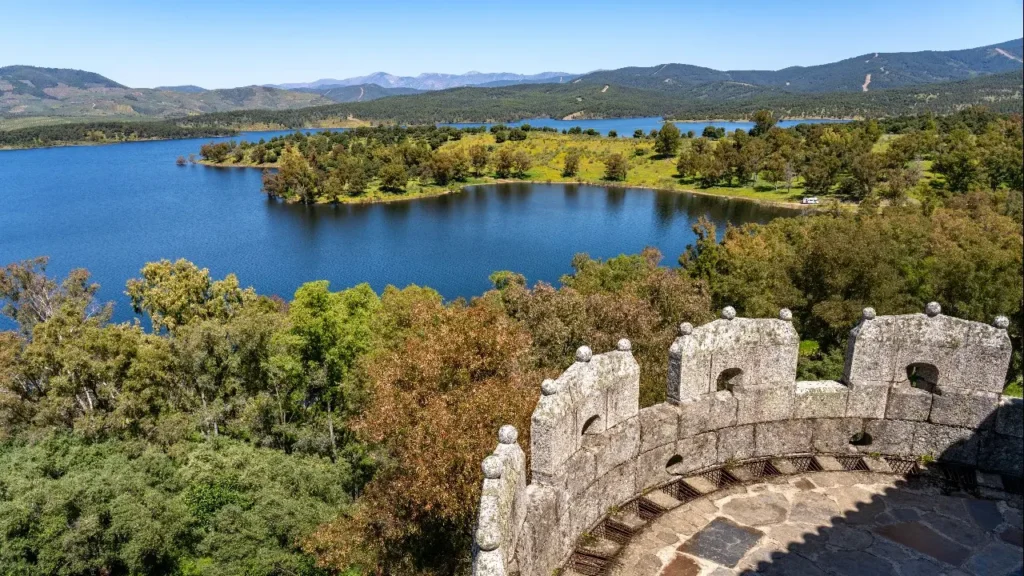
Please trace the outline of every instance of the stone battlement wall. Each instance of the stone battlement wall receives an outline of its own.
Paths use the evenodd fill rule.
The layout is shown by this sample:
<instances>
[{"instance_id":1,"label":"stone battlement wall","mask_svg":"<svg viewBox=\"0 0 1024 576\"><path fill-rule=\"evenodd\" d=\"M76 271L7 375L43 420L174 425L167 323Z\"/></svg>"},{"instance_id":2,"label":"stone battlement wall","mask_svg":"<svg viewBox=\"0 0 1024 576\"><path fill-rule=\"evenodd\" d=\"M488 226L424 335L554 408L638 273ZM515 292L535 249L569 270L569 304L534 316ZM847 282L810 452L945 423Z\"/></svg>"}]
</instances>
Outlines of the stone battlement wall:
<instances>
[{"instance_id":1,"label":"stone battlement wall","mask_svg":"<svg viewBox=\"0 0 1024 576\"><path fill-rule=\"evenodd\" d=\"M515 441L516 431L507 425L499 432L499 446L484 462L485 474L474 553L474 572L481 575L548 576L565 562L579 539L618 506L681 477L718 466L752 459L805 454L876 454L909 458L929 456L986 470L1020 476L1024 461L1024 402L1000 395L1012 352L1003 316L990 325L943 316L937 304L929 304L925 314L877 317L869 307L850 335L843 381L797 382L795 374L800 342L787 309L776 319L744 319L726 307L721 319L696 328L684 323L669 352L668 402L639 410L639 370L626 339L619 342L616 351L595 355L585 346L578 350L575 363L556 380L546 380L531 422L531 482L526 484L525 458Z\"/></svg>"}]
</instances>

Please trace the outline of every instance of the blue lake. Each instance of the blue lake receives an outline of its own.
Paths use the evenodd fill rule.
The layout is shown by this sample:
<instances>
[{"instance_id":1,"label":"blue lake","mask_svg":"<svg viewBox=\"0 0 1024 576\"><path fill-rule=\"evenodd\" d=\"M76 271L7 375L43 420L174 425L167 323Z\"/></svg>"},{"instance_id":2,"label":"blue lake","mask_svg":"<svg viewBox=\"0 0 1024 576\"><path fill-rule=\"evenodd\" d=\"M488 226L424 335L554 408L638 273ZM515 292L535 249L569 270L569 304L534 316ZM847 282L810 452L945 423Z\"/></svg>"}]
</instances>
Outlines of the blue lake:
<instances>
[{"instance_id":1,"label":"blue lake","mask_svg":"<svg viewBox=\"0 0 1024 576\"><path fill-rule=\"evenodd\" d=\"M462 193L428 199L374 205L305 207L274 202L260 192L261 176L258 170L175 166L176 157L196 152L209 138L0 152L0 265L42 255L51 256L50 274L62 275L73 268L86 267L101 285L100 298L115 301L118 320L133 317L123 292L125 284L148 260L187 258L219 277L234 271L244 285L288 299L302 282L327 278L336 290L365 281L378 291L389 285L430 285L448 298L477 295L489 288L488 275L495 270L513 269L530 279L554 282L570 268L571 256L581 251L602 259L655 245L671 265L694 237L690 226L703 215L720 224L764 221L793 212L742 201L675 193L583 186L520 184L473 187ZM261 132L236 136L255 141L285 132Z\"/></svg>"},{"instance_id":2,"label":"blue lake","mask_svg":"<svg viewBox=\"0 0 1024 576\"><path fill-rule=\"evenodd\" d=\"M604 119L594 120L559 120L547 118L528 119L515 122L505 123L509 126L518 126L525 123L537 127L552 127L559 131L578 126L584 129L592 128L606 136L610 130L615 130L620 137L632 137L635 130L639 129L646 133L654 129L660 129L665 121L660 117ZM709 121L688 122L673 122L684 134L692 130L698 137L707 126L722 127L729 133L738 129L748 130L755 125L751 122ZM846 120L822 119L810 119L806 120L787 120L781 121L777 124L782 128L790 127L803 123L842 123ZM447 126L462 127L492 126L491 123L454 123Z\"/></svg>"}]
</instances>

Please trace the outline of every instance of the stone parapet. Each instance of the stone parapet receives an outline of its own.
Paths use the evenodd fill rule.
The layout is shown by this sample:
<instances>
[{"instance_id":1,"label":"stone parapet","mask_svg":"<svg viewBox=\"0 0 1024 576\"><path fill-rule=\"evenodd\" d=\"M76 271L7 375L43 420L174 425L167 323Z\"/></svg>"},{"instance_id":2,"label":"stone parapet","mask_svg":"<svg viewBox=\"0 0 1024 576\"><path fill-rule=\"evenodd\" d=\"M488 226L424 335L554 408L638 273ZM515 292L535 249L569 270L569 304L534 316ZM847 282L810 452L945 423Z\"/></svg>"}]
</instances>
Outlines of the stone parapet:
<instances>
[{"instance_id":1,"label":"stone parapet","mask_svg":"<svg viewBox=\"0 0 1024 576\"><path fill-rule=\"evenodd\" d=\"M525 458L508 433L484 465L485 477L475 544L474 573L481 575L549 576L566 562L580 538L596 529L621 506L668 484L737 462L804 455L855 456L876 461L881 456L928 461L934 459L1020 477L1024 458L1024 402L1000 395L1011 352L1004 324L992 326L942 316L937 305L929 305L927 314L877 317L869 308L850 336L843 381L795 381L799 338L785 310L778 319L743 319L727 308L722 319L697 328L684 324L669 354L668 402L639 410L639 369L624 339L614 351L594 355L586 346L577 352L577 361L557 379L546 381L531 423L531 484L525 484ZM501 459L502 473L494 478L495 459Z\"/></svg>"}]
</instances>

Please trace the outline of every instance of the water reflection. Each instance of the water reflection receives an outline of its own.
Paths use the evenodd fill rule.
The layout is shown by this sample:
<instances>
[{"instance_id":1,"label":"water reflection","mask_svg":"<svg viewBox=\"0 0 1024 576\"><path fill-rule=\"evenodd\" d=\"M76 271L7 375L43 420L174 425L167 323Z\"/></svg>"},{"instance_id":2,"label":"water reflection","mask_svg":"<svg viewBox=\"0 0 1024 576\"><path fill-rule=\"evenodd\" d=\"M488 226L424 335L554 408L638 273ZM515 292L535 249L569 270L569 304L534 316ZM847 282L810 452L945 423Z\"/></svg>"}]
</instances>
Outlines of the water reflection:
<instances>
[{"instance_id":1,"label":"water reflection","mask_svg":"<svg viewBox=\"0 0 1024 576\"><path fill-rule=\"evenodd\" d=\"M259 170L212 170L200 166L176 167L174 158L196 152L206 139L88 147L50 149L0 154L0 255L0 264L43 255L52 256L50 272L60 276L77 267L87 267L101 286L99 298L116 302L115 317L121 321L132 316L123 288L148 260L187 258L219 277L234 272L243 284L254 286L259 292L290 298L300 283L318 279L328 279L336 289L367 281L378 292L388 284L432 286L447 298L478 295L489 288L488 274L501 269L516 270L530 280L554 282L571 269L571 256L582 251L601 259L657 246L671 265L693 239L692 224L705 215L723 231L727 223L761 222L793 212L747 202L677 193L571 184L516 183L469 187L464 192L434 198L369 205L305 206L274 201L261 195Z\"/></svg>"}]
</instances>

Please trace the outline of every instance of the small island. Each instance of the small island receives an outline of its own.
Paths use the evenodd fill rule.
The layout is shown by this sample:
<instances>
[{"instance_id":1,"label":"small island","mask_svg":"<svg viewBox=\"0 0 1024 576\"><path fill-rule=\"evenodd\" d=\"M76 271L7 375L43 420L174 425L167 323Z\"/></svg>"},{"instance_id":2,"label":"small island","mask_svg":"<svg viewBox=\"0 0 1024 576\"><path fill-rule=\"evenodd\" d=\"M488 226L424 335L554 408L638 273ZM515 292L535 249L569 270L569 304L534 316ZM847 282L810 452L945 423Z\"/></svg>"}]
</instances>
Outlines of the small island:
<instances>
[{"instance_id":1,"label":"small island","mask_svg":"<svg viewBox=\"0 0 1024 576\"><path fill-rule=\"evenodd\" d=\"M311 134L300 132L267 140L209 143L199 149L202 165L264 169L263 191L275 199L309 204L389 202L458 192L466 186L511 181L585 183L710 194L778 204L798 204L807 197L847 202L871 200L888 202L923 201L937 189L958 190L956 158L949 157L949 143L963 137L964 128L982 121L986 125L1013 121L978 108L948 117L917 116L834 124L803 124L781 129L770 111L758 111L750 131L707 127L702 134L683 133L669 121L659 130L622 135L575 127L561 132L547 127L494 125L490 127L380 126ZM1001 140L994 136L979 142L999 148Z\"/></svg>"}]
</instances>

